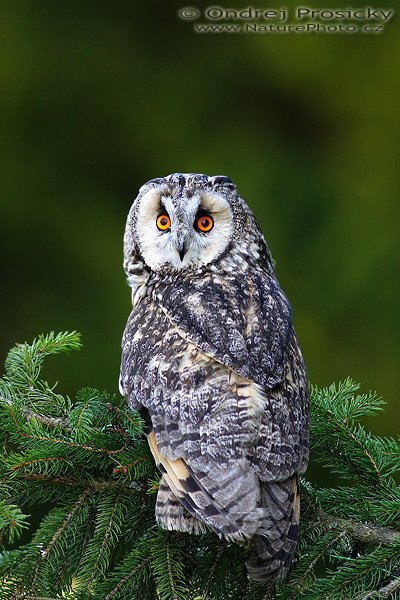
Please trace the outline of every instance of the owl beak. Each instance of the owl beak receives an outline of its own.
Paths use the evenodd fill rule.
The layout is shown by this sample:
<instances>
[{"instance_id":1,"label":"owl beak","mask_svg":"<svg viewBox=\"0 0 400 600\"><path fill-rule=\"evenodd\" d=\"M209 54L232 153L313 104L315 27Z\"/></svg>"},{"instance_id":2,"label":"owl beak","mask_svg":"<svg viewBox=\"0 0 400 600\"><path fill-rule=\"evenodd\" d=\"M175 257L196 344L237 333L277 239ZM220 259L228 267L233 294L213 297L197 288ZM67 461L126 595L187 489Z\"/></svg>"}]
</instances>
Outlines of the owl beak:
<instances>
[{"instance_id":1,"label":"owl beak","mask_svg":"<svg viewBox=\"0 0 400 600\"><path fill-rule=\"evenodd\" d=\"M181 261L182 262L188 250L188 244L187 239L183 236L178 236L175 241L175 246Z\"/></svg>"}]
</instances>

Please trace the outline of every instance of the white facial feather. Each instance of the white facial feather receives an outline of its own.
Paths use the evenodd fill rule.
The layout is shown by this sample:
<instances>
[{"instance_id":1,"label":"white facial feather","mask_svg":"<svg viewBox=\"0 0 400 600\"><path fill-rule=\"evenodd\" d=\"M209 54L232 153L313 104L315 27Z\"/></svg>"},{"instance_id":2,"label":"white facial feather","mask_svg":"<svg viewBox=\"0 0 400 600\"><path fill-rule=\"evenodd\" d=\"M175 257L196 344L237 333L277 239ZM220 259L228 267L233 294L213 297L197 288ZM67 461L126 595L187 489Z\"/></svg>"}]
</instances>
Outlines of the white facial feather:
<instances>
[{"instance_id":1,"label":"white facial feather","mask_svg":"<svg viewBox=\"0 0 400 600\"><path fill-rule=\"evenodd\" d=\"M154 270L162 269L166 265L179 269L190 267L194 268L210 263L223 252L231 240L234 232L234 225L232 212L228 202L221 194L213 191L199 191L188 197L184 196L178 199L171 197L169 190L165 187L148 191L141 199L138 212L136 233L141 253L147 265ZM213 228L208 232L198 232L194 227L197 214L199 210L211 215L214 222ZM171 222L170 230L160 231L156 225L157 218L163 211L169 215ZM178 252L179 244L185 242L186 252L182 260Z\"/></svg>"}]
</instances>

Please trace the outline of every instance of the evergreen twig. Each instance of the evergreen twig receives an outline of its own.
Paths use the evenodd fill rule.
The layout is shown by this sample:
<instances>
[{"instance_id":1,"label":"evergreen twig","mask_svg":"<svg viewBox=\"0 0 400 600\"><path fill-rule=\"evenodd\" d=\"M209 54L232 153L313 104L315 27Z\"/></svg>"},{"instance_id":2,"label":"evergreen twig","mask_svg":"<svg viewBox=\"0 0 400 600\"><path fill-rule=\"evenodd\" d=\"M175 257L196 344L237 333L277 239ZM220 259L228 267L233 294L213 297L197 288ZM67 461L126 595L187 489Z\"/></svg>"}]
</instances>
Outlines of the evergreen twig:
<instances>
[{"instance_id":1,"label":"evergreen twig","mask_svg":"<svg viewBox=\"0 0 400 600\"><path fill-rule=\"evenodd\" d=\"M301 533L292 569L284 582L255 583L248 580L244 564L246 553L243 547L220 539L211 532L198 536L158 530L154 517L155 492L158 486L158 475L144 436L141 417L127 407L121 398L89 388L79 391L75 402L60 394L41 378L42 361L48 355L80 348L79 335L73 332L40 336L31 344L19 344L9 352L6 362L6 373L0 381L0 432L4 440L0 455L0 587L0 600L170 600L326 600L400 598L400 488L393 476L400 470L400 443L397 439L374 436L361 427L360 419L382 409L382 401L373 394L358 395L358 386L349 379L325 389L312 388L311 444L313 456L331 472L339 475L345 482L336 488L318 488L303 479ZM38 504L46 506L47 515L27 533L32 514Z\"/></svg>"},{"instance_id":2,"label":"evergreen twig","mask_svg":"<svg viewBox=\"0 0 400 600\"><path fill-rule=\"evenodd\" d=\"M325 530L335 529L351 536L355 542L374 545L390 545L394 543L400 543L400 532L388 527L383 527L373 524L356 521L352 519L346 519L334 517L325 512L313 504L307 497L304 502L308 507L312 506L315 522L318 522Z\"/></svg>"},{"instance_id":3,"label":"evergreen twig","mask_svg":"<svg viewBox=\"0 0 400 600\"><path fill-rule=\"evenodd\" d=\"M388 584L378 590L374 590L366 594L362 594L357 600L363 600L384 599L393 598L393 594L400 591L400 576L392 581Z\"/></svg>"}]
</instances>

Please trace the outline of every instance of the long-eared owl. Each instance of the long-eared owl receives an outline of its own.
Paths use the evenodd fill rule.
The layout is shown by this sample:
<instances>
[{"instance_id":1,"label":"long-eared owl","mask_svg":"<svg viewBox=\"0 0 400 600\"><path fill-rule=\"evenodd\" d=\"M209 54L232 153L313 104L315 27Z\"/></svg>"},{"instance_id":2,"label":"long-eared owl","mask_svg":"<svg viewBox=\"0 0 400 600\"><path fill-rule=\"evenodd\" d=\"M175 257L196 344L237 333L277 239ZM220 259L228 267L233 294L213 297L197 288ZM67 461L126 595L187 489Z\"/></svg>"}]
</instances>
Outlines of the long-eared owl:
<instances>
[{"instance_id":1,"label":"long-eared owl","mask_svg":"<svg viewBox=\"0 0 400 600\"><path fill-rule=\"evenodd\" d=\"M123 336L120 388L130 407L140 412L145 422L149 446L162 476L157 495L156 516L159 526L168 529L197 533L210 529L229 540L248 541L250 548L246 565L251 578L261 580L272 576L283 577L289 568L298 536L299 508L298 475L305 471L308 460L308 431L309 415L307 381L304 364L292 324L290 305L276 279L271 255L255 218L229 177L174 173L168 176L151 180L142 186L129 212L124 239L124 266L132 293L133 308Z\"/></svg>"}]
</instances>

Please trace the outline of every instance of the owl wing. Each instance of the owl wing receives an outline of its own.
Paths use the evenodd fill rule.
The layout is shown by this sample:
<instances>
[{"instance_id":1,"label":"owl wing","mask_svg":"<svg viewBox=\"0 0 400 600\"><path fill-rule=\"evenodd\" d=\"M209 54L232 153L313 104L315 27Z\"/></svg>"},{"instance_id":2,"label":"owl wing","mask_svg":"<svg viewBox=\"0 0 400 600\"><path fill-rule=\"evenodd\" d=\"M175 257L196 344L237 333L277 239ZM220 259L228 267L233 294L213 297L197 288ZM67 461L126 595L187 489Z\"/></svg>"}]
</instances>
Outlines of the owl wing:
<instances>
[{"instance_id":1,"label":"owl wing","mask_svg":"<svg viewBox=\"0 0 400 600\"><path fill-rule=\"evenodd\" d=\"M176 515L171 514L171 495L167 494L165 500L169 505L169 510L165 511L161 504L162 500L158 496L156 512L160 525L168 529L174 529L190 531L199 530L198 521L206 524L219 535L223 534L228 539L241 540L251 538L256 532L263 531L266 527L266 518L265 511L259 507L260 493L254 474L248 467L247 463L243 460L230 465L228 469L221 466L216 469L200 471L192 468L188 462L181 458L172 460L161 453L153 429L147 435L149 446L157 466L163 475L163 478L172 494L195 520L182 528L176 521Z\"/></svg>"},{"instance_id":2,"label":"owl wing","mask_svg":"<svg viewBox=\"0 0 400 600\"><path fill-rule=\"evenodd\" d=\"M243 279L236 276L228 275L221 277L213 273L207 275L201 274L189 287L187 281L179 279L161 282L154 288L153 297L172 323L181 331L183 335L205 353L254 383L271 388L283 380L286 359L292 328L290 304L273 276L262 271L257 271Z\"/></svg>"},{"instance_id":3,"label":"owl wing","mask_svg":"<svg viewBox=\"0 0 400 600\"><path fill-rule=\"evenodd\" d=\"M225 407L224 422L229 424L230 432L221 432L220 425L222 419L210 418L207 423L202 451L206 456L208 451L223 461L224 449L234 443L243 445L250 444L249 438L241 439L241 432L258 427L258 438L252 440L254 451L251 462L259 478L265 481L288 479L294 472L304 473L308 460L308 431L309 425L308 384L303 360L292 325L290 305L274 276L264 271L258 270L252 272L245 278L224 274L223 278L213 272L192 280L191 285L184 279L178 279L171 282L165 281L154 290L154 299L176 330L199 350L254 384L251 394L262 406L261 415L251 404L243 409L253 414L253 423L244 424L235 406ZM261 399L259 389L255 389L257 385L262 387Z\"/></svg>"},{"instance_id":4,"label":"owl wing","mask_svg":"<svg viewBox=\"0 0 400 600\"><path fill-rule=\"evenodd\" d=\"M132 408L139 410L146 422L149 445L156 462L173 494L192 515L228 538L239 539L250 537L260 528L264 518L264 511L259 507L260 493L257 474L250 467L246 456L247 448L255 437L260 414L256 417L247 405L252 390L249 382L234 374L213 358L204 354L184 338L156 303L146 296L132 311L124 334L120 388Z\"/></svg>"}]
</instances>

